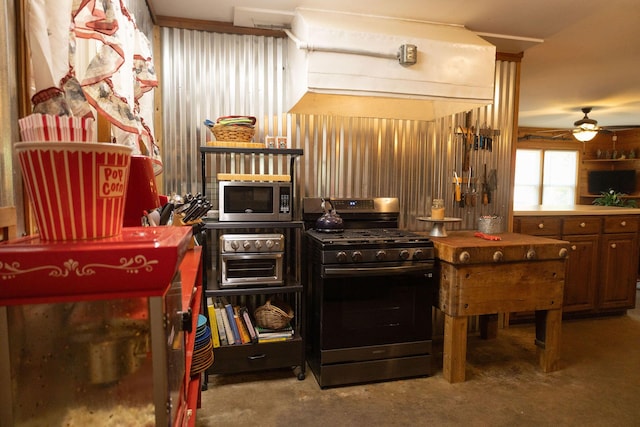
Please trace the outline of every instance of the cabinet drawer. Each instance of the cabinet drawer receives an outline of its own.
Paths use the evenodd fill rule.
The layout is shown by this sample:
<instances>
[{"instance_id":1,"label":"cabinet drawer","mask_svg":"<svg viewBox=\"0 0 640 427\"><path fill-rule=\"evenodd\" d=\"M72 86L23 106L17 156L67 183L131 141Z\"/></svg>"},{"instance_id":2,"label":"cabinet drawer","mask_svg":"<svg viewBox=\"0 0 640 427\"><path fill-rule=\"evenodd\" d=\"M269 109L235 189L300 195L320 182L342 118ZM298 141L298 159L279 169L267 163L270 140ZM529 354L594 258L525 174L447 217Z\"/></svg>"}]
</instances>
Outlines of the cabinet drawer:
<instances>
[{"instance_id":1,"label":"cabinet drawer","mask_svg":"<svg viewBox=\"0 0 640 427\"><path fill-rule=\"evenodd\" d=\"M519 227L519 233L524 234L542 236L553 236L551 235L559 236L561 233L561 218L555 217L518 217Z\"/></svg>"},{"instance_id":2,"label":"cabinet drawer","mask_svg":"<svg viewBox=\"0 0 640 427\"><path fill-rule=\"evenodd\" d=\"M600 217L568 217L564 219L562 230L563 235L595 234L599 234L601 231L601 227L602 221Z\"/></svg>"},{"instance_id":3,"label":"cabinet drawer","mask_svg":"<svg viewBox=\"0 0 640 427\"><path fill-rule=\"evenodd\" d=\"M638 223L640 222L636 216L613 216L605 217L604 222L604 232L607 233L635 232L637 232L639 228Z\"/></svg>"},{"instance_id":4,"label":"cabinet drawer","mask_svg":"<svg viewBox=\"0 0 640 427\"><path fill-rule=\"evenodd\" d=\"M207 371L211 374L221 374L264 370L296 366L301 366L304 362L303 357L302 338L295 338L291 340L279 342L258 344L250 344L223 346L214 349L214 363Z\"/></svg>"}]
</instances>

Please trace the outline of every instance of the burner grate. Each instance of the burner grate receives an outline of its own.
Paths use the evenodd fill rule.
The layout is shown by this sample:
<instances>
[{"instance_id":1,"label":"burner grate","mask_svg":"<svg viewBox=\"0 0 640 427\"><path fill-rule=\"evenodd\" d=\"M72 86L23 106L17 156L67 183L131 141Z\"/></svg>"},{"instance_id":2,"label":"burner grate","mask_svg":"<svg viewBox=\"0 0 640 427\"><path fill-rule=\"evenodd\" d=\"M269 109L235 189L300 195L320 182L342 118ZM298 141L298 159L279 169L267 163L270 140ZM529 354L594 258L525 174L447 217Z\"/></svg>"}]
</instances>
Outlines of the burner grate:
<instances>
[{"instance_id":1,"label":"burner grate","mask_svg":"<svg viewBox=\"0 0 640 427\"><path fill-rule=\"evenodd\" d=\"M342 232L336 233L324 233L313 230L309 230L307 233L316 240L325 244L356 245L382 244L423 243L427 243L431 242L430 238L410 231L395 229L347 229Z\"/></svg>"}]
</instances>

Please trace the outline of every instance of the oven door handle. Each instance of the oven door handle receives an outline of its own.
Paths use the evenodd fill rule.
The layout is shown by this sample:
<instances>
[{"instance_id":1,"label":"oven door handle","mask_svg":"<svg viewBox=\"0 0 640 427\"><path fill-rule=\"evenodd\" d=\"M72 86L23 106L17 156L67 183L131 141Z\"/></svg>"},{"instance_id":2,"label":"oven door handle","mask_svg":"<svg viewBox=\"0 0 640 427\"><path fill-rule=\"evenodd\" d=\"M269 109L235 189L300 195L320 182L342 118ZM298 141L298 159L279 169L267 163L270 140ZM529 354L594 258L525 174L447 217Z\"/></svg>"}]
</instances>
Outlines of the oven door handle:
<instances>
[{"instance_id":1,"label":"oven door handle","mask_svg":"<svg viewBox=\"0 0 640 427\"><path fill-rule=\"evenodd\" d=\"M388 276L399 275L403 275L409 273L423 272L427 276L432 276L434 266L432 263L426 264L423 263L418 265L404 266L371 267L322 267L322 277L325 278L334 277L363 276L379 276L384 275Z\"/></svg>"}]
</instances>

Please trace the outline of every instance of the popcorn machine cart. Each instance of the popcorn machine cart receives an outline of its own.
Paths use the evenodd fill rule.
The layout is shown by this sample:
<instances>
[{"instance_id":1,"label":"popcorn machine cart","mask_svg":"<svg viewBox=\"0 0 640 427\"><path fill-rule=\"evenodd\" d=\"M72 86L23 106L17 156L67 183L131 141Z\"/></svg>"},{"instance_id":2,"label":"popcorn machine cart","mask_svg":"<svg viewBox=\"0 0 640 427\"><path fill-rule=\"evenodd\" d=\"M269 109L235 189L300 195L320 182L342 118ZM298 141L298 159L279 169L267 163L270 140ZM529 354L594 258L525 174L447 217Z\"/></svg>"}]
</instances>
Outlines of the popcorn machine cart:
<instances>
[{"instance_id":1,"label":"popcorn machine cart","mask_svg":"<svg viewBox=\"0 0 640 427\"><path fill-rule=\"evenodd\" d=\"M0 243L0 410L0 426L72 425L167 426L194 425L200 390L200 378L191 376L191 358L201 297L200 248L188 249L192 232L190 227L125 227L121 235L97 240L50 242L31 237Z\"/></svg>"}]
</instances>

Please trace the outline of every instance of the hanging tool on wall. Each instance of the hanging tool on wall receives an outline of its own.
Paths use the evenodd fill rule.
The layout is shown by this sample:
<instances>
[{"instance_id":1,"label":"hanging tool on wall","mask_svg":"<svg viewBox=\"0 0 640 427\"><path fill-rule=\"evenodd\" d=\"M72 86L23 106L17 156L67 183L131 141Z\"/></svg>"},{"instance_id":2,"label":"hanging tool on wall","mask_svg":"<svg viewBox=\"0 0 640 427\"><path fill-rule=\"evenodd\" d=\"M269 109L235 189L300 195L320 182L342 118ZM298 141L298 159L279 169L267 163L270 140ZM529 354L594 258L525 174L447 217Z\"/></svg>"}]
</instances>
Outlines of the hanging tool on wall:
<instances>
[{"instance_id":1,"label":"hanging tool on wall","mask_svg":"<svg viewBox=\"0 0 640 427\"><path fill-rule=\"evenodd\" d=\"M482 186L482 204L484 205L488 205L491 201L491 196L490 191L488 185L487 170L487 166L485 162L484 166L484 170Z\"/></svg>"},{"instance_id":2,"label":"hanging tool on wall","mask_svg":"<svg viewBox=\"0 0 640 427\"><path fill-rule=\"evenodd\" d=\"M469 174L468 178L467 185L464 195L464 202L465 206L469 206L474 207L476 206L476 191L475 184L472 188L473 171L472 167L469 167Z\"/></svg>"},{"instance_id":3,"label":"hanging tool on wall","mask_svg":"<svg viewBox=\"0 0 640 427\"><path fill-rule=\"evenodd\" d=\"M465 129L464 150L464 156L462 168L463 171L468 170L470 166L470 161L471 151L473 150L475 134L474 136L474 128L470 127Z\"/></svg>"},{"instance_id":4,"label":"hanging tool on wall","mask_svg":"<svg viewBox=\"0 0 640 427\"><path fill-rule=\"evenodd\" d=\"M454 185L455 197L455 201L458 202L460 207L464 207L464 202L462 198L461 189L461 178L459 178L456 171L454 171Z\"/></svg>"},{"instance_id":5,"label":"hanging tool on wall","mask_svg":"<svg viewBox=\"0 0 640 427\"><path fill-rule=\"evenodd\" d=\"M491 169L491 171L489 172L487 188L489 200L489 203L492 199L492 193L496 191L497 189L497 173L496 169Z\"/></svg>"}]
</instances>

